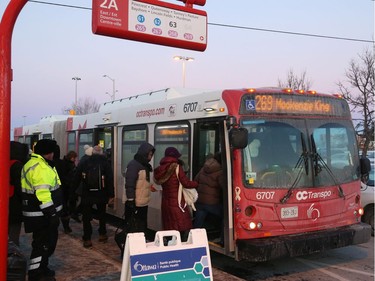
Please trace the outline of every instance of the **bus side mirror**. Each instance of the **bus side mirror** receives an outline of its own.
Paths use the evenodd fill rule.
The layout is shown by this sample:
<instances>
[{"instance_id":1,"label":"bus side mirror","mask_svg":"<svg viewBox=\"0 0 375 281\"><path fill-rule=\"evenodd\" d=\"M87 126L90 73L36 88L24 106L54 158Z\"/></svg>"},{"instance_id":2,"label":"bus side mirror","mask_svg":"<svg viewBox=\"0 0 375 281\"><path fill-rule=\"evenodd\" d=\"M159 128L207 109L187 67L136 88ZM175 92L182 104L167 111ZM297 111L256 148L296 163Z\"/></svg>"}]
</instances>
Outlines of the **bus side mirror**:
<instances>
[{"instance_id":1,"label":"bus side mirror","mask_svg":"<svg viewBox=\"0 0 375 281\"><path fill-rule=\"evenodd\" d=\"M245 148L248 144L248 133L247 129L243 128L232 128L229 132L229 140L232 147L236 149L241 149Z\"/></svg>"},{"instance_id":2,"label":"bus side mirror","mask_svg":"<svg viewBox=\"0 0 375 281\"><path fill-rule=\"evenodd\" d=\"M361 157L360 160L360 167L361 173L362 175L366 175L371 171L371 167L370 160L366 157Z\"/></svg>"}]
</instances>

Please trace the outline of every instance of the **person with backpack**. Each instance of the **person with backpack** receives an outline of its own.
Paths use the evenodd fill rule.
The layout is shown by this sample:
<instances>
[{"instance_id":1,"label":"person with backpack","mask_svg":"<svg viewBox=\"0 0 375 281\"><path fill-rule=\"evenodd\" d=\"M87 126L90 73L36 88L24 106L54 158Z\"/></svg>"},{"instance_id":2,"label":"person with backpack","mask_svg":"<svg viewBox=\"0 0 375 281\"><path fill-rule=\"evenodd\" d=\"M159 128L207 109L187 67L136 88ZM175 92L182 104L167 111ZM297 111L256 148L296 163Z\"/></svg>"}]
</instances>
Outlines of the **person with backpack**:
<instances>
[{"instance_id":1,"label":"person with backpack","mask_svg":"<svg viewBox=\"0 0 375 281\"><path fill-rule=\"evenodd\" d=\"M27 144L19 143L21 142L11 141L10 144L10 175L9 198L9 203L8 226L8 236L9 240L13 241L19 247L19 240L23 218L22 220L22 199L21 176L21 172L24 164L28 161L29 155L29 149Z\"/></svg>"},{"instance_id":2,"label":"person with backpack","mask_svg":"<svg viewBox=\"0 0 375 281\"><path fill-rule=\"evenodd\" d=\"M96 212L99 222L99 242L105 243L108 239L106 227L106 206L110 199L114 198L114 187L112 167L103 154L102 148L98 145L93 147L92 156L89 156L82 164L78 165L74 182L74 186L78 186L82 183L81 205L82 207L83 239L83 246L86 248L92 248L92 243L91 239L92 233L92 229L91 220L93 216L93 205L96 205L97 212Z\"/></svg>"}]
</instances>

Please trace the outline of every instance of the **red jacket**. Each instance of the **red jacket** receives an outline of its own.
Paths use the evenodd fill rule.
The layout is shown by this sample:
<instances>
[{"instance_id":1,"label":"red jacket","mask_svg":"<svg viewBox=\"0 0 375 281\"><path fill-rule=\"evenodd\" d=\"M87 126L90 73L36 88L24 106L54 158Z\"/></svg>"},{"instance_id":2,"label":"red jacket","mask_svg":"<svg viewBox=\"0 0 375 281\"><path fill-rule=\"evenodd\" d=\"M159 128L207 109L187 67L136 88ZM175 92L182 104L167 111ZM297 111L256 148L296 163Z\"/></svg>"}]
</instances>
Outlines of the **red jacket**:
<instances>
[{"instance_id":1,"label":"red jacket","mask_svg":"<svg viewBox=\"0 0 375 281\"><path fill-rule=\"evenodd\" d=\"M162 214L163 230L189 231L192 227L192 217L187 206L184 211L181 210L178 203L178 194L179 182L176 175L176 168L178 164L178 159L171 157L163 157L160 162L160 166L154 170L154 179L156 184L161 184L163 189L162 194ZM183 171L182 165L179 169L179 178L182 184L186 188L195 188L199 185L197 182L189 180ZM182 200L181 205L184 205L184 200Z\"/></svg>"}]
</instances>

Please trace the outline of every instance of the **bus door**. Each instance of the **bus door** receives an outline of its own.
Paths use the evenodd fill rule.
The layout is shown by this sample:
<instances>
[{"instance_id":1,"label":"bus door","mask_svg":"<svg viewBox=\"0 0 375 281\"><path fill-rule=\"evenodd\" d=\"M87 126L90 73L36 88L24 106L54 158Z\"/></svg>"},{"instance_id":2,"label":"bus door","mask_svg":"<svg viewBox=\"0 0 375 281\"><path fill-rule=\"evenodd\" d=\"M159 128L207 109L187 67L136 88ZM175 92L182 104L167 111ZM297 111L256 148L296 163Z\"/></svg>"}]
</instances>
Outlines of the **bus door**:
<instances>
[{"instance_id":1,"label":"bus door","mask_svg":"<svg viewBox=\"0 0 375 281\"><path fill-rule=\"evenodd\" d=\"M206 229L211 248L223 253L227 253L229 248L229 239L233 239L233 227L230 227L232 219L228 211L232 205L228 200L232 200L228 195L228 184L226 151L225 122L225 118L212 118L210 119L205 119L197 120L194 129L193 160L193 178L195 177L203 166L207 158L212 157L218 152L221 152L221 162L226 180L226 183L222 192L222 207L223 216L222 218L212 215L208 215L206 218L204 228ZM224 230L224 234L220 232Z\"/></svg>"},{"instance_id":2,"label":"bus door","mask_svg":"<svg viewBox=\"0 0 375 281\"><path fill-rule=\"evenodd\" d=\"M94 145L99 145L103 150L104 155L107 157L108 161L111 165L113 171L115 171L117 150L115 145L113 145L116 138L115 133L116 135L116 130L114 130L114 125L116 124L112 124L110 125L106 124L104 125L98 125L96 129L94 131ZM114 174L114 184L116 187L116 177Z\"/></svg>"}]
</instances>

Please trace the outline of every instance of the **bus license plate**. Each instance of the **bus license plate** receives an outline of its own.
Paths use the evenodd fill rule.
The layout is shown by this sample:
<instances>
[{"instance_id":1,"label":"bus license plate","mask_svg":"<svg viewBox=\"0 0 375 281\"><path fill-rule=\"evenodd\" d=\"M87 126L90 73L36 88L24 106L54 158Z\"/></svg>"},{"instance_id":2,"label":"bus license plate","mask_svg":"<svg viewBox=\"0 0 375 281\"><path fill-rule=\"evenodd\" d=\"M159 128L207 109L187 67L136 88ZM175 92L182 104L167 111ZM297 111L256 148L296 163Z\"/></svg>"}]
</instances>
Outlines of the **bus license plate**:
<instances>
[{"instance_id":1,"label":"bus license plate","mask_svg":"<svg viewBox=\"0 0 375 281\"><path fill-rule=\"evenodd\" d=\"M293 207L281 208L281 218L285 219L288 218L294 218L298 217L298 207L297 206Z\"/></svg>"}]
</instances>

